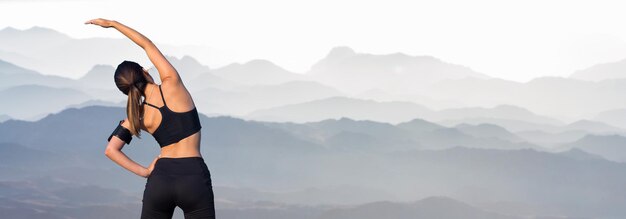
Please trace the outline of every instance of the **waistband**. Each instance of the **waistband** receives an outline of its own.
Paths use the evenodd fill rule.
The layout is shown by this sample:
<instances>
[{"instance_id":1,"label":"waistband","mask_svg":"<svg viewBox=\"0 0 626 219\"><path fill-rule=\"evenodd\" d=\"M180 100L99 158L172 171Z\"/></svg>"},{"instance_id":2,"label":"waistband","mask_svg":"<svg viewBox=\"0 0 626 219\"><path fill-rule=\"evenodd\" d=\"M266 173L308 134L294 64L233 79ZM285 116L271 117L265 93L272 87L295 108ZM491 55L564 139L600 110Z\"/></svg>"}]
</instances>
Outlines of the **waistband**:
<instances>
[{"instance_id":1,"label":"waistband","mask_svg":"<svg viewBox=\"0 0 626 219\"><path fill-rule=\"evenodd\" d=\"M203 158L201 157L182 157L176 158L166 157L162 157L157 160L153 172L150 174L161 175L182 175L201 174L208 173L208 168Z\"/></svg>"},{"instance_id":2,"label":"waistband","mask_svg":"<svg viewBox=\"0 0 626 219\"><path fill-rule=\"evenodd\" d=\"M159 160L200 160L204 161L203 157L163 157L159 158Z\"/></svg>"}]
</instances>

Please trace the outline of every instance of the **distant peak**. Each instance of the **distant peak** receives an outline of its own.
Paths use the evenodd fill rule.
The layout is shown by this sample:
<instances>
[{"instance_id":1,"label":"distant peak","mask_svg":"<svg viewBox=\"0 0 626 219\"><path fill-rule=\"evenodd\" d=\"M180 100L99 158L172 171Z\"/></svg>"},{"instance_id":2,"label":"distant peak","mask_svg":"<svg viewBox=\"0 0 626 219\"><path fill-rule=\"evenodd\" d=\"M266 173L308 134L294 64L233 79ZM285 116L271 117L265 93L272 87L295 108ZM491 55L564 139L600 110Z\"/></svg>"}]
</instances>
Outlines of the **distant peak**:
<instances>
[{"instance_id":1,"label":"distant peak","mask_svg":"<svg viewBox=\"0 0 626 219\"><path fill-rule=\"evenodd\" d=\"M267 60L263 59L254 59L252 60L251 60L245 63L247 65L273 65L275 64Z\"/></svg>"},{"instance_id":2,"label":"distant peak","mask_svg":"<svg viewBox=\"0 0 626 219\"><path fill-rule=\"evenodd\" d=\"M444 202L453 203L457 203L461 204L462 202L459 201L445 196L430 196L432 197L427 197L417 202Z\"/></svg>"},{"instance_id":3,"label":"distant peak","mask_svg":"<svg viewBox=\"0 0 626 219\"><path fill-rule=\"evenodd\" d=\"M343 122L349 122L356 121L348 117L342 116L342 117L338 119L338 121Z\"/></svg>"},{"instance_id":4,"label":"distant peak","mask_svg":"<svg viewBox=\"0 0 626 219\"><path fill-rule=\"evenodd\" d=\"M199 63L197 60L198 59L192 58L194 57L187 55L185 55L179 60L184 61L189 61Z\"/></svg>"},{"instance_id":5,"label":"distant peak","mask_svg":"<svg viewBox=\"0 0 626 219\"><path fill-rule=\"evenodd\" d=\"M331 59L335 59L353 56L354 55L356 55L356 52L352 49L350 47L344 46L340 46L332 48L326 58Z\"/></svg>"},{"instance_id":6,"label":"distant peak","mask_svg":"<svg viewBox=\"0 0 626 219\"><path fill-rule=\"evenodd\" d=\"M39 26L34 26L32 27L23 31L28 32L45 33L52 33L56 34L65 35L53 29Z\"/></svg>"},{"instance_id":7,"label":"distant peak","mask_svg":"<svg viewBox=\"0 0 626 219\"><path fill-rule=\"evenodd\" d=\"M579 125L584 124L582 125L587 124L600 124L600 122L593 121L586 119L582 119L578 120L567 125Z\"/></svg>"},{"instance_id":8,"label":"distant peak","mask_svg":"<svg viewBox=\"0 0 626 219\"><path fill-rule=\"evenodd\" d=\"M501 104L496 106L492 109L503 110L507 110L521 112L527 113L531 113L532 115L532 112L525 108L513 105L507 104Z\"/></svg>"},{"instance_id":9,"label":"distant peak","mask_svg":"<svg viewBox=\"0 0 626 219\"><path fill-rule=\"evenodd\" d=\"M388 54L388 56L403 58L410 58L414 56L412 56L402 52L396 52ZM428 56L419 56L420 58L427 59L431 59L439 61L441 60L434 58L436 57ZM418 57L417 55L416 57Z\"/></svg>"},{"instance_id":10,"label":"distant peak","mask_svg":"<svg viewBox=\"0 0 626 219\"><path fill-rule=\"evenodd\" d=\"M201 63L195 58L191 56L187 55L184 55L179 61L184 64L188 65L205 66Z\"/></svg>"},{"instance_id":11,"label":"distant peak","mask_svg":"<svg viewBox=\"0 0 626 219\"><path fill-rule=\"evenodd\" d=\"M0 31L1 32L15 32L19 31L19 30L13 27L9 26L8 26L4 28Z\"/></svg>"},{"instance_id":12,"label":"distant peak","mask_svg":"<svg viewBox=\"0 0 626 219\"><path fill-rule=\"evenodd\" d=\"M114 66L103 64L96 64L84 75L80 78L83 79L91 77L96 78L99 80L104 78L108 78L109 75L112 75L115 70Z\"/></svg>"},{"instance_id":13,"label":"distant peak","mask_svg":"<svg viewBox=\"0 0 626 219\"><path fill-rule=\"evenodd\" d=\"M91 70L106 69L106 70L111 69L115 68L114 67L110 65L106 64L97 64L93 66Z\"/></svg>"},{"instance_id":14,"label":"distant peak","mask_svg":"<svg viewBox=\"0 0 626 219\"><path fill-rule=\"evenodd\" d=\"M24 34L28 35L32 35L41 36L41 34L45 34L47 37L54 36L70 38L67 35L51 28L44 27L38 26L33 26L27 29L21 30L10 26L5 28L0 31L1 33L12 34L20 34L17 36L23 36Z\"/></svg>"},{"instance_id":15,"label":"distant peak","mask_svg":"<svg viewBox=\"0 0 626 219\"><path fill-rule=\"evenodd\" d=\"M254 68L266 68L277 69L281 70L286 71L281 67L268 60L262 59L254 59L245 63L244 65Z\"/></svg>"},{"instance_id":16,"label":"distant peak","mask_svg":"<svg viewBox=\"0 0 626 219\"><path fill-rule=\"evenodd\" d=\"M420 118L415 118L409 121L403 123L423 124L436 124L434 123L433 123L424 119Z\"/></svg>"},{"instance_id":17,"label":"distant peak","mask_svg":"<svg viewBox=\"0 0 626 219\"><path fill-rule=\"evenodd\" d=\"M36 31L49 30L53 31L52 29L39 26L33 26L30 28L25 30L28 31Z\"/></svg>"},{"instance_id":18,"label":"distant peak","mask_svg":"<svg viewBox=\"0 0 626 219\"><path fill-rule=\"evenodd\" d=\"M547 83L554 82L552 83L561 82L588 82L583 80L573 78L569 78L560 76L542 76L540 77L534 78L526 82L526 84L532 84L536 83L539 84L543 83ZM589 82L587 83L591 83L593 82Z\"/></svg>"}]
</instances>

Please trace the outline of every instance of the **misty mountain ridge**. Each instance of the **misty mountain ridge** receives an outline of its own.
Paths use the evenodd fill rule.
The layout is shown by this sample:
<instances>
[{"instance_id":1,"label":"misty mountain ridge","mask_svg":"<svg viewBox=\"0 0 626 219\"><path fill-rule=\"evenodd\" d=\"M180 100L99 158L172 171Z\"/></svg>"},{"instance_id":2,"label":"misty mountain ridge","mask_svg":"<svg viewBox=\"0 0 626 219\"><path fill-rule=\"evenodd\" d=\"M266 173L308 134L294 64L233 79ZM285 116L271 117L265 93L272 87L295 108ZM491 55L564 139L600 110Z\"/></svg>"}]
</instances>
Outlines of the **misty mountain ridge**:
<instances>
[{"instance_id":1,"label":"misty mountain ridge","mask_svg":"<svg viewBox=\"0 0 626 219\"><path fill-rule=\"evenodd\" d=\"M344 92L353 94L365 91L374 88L379 88L395 92L413 92L416 90L412 87L433 83L440 80L470 77L487 78L491 77L475 72L466 67L445 63L431 56L411 56L401 53L397 53L382 55L378 55L354 52L351 48L345 46L333 47L326 57L314 64L306 74L323 83L342 89Z\"/></svg>"},{"instance_id":2,"label":"misty mountain ridge","mask_svg":"<svg viewBox=\"0 0 626 219\"><path fill-rule=\"evenodd\" d=\"M503 109L501 113L491 112L486 111L481 114L491 116L501 114L513 113L514 112L522 114L532 114L523 109L520 108L516 110L515 107L511 107L509 112L506 110L506 106L496 106L496 109ZM111 67L107 67L104 65L99 66L95 66L89 74L84 76L82 80L86 80L88 76L93 76L99 73L104 73L107 71L112 69ZM115 92L109 92L112 90L101 90L103 91L93 92L90 96L94 96L98 94L105 93L112 97L107 101L109 101L113 98L119 99L121 102L121 96ZM541 119L540 118L541 122L550 123L556 123L557 121L553 119ZM454 113L448 113L450 114L439 116L447 119L454 118ZM479 112L480 107L473 110L468 110L468 112ZM296 103L300 97L297 97L291 101ZM328 96L337 95L340 93L329 93ZM243 87L242 89L246 90L250 93L250 88ZM267 101L262 101L257 104L269 103ZM448 112L454 112L453 108L445 111ZM429 118L430 120L437 121L437 118ZM261 94L264 92L254 92L255 94ZM258 96L255 98L251 98L252 100L259 99ZM524 119L527 120L537 120L529 118ZM215 99L220 96L218 96L208 99ZM317 98L316 96L312 96L308 98ZM207 108L213 108L209 104ZM275 93L277 95L285 92ZM273 104L267 104L265 106L270 106ZM275 95L275 94L267 94L270 96ZM284 88L288 90L294 88ZM415 117L411 117L406 119L416 118ZM93 79L94 82L99 79ZM250 102L249 100L245 100L245 102ZM105 78L101 78L100 80L107 79ZM274 105L279 104L277 101ZM213 113L220 113L218 112L210 112ZM319 91L314 93L320 93ZM270 89L272 87L267 87ZM238 105L234 105L235 107Z\"/></svg>"},{"instance_id":3,"label":"misty mountain ridge","mask_svg":"<svg viewBox=\"0 0 626 219\"><path fill-rule=\"evenodd\" d=\"M116 86L112 76L115 71L114 67L110 65L94 65L92 69L91 69L84 75L78 79L84 86L88 86L94 88L104 89L108 90L112 90L116 88Z\"/></svg>"},{"instance_id":4,"label":"misty mountain ridge","mask_svg":"<svg viewBox=\"0 0 626 219\"><path fill-rule=\"evenodd\" d=\"M5 88L9 88L13 86L35 84L57 87L64 87L75 86L78 84L76 82L70 79L58 76L48 75L44 75L33 70L27 69L5 61L0 60L0 76L4 79L0 81L0 89Z\"/></svg>"},{"instance_id":5,"label":"misty mountain ridge","mask_svg":"<svg viewBox=\"0 0 626 219\"><path fill-rule=\"evenodd\" d=\"M592 154L600 155L606 159L617 162L626 162L626 137L619 135L596 135L588 134L582 138L570 143L562 144L561 148L576 148Z\"/></svg>"},{"instance_id":6,"label":"misty mountain ridge","mask_svg":"<svg viewBox=\"0 0 626 219\"><path fill-rule=\"evenodd\" d=\"M256 111L245 117L247 118L266 121L286 121L303 122L345 117L394 123L399 123L409 121L416 118L420 118L437 122L453 120L464 120L476 118L506 119L524 121L540 124L553 125L564 125L564 123L555 119L538 115L523 108L509 105L499 105L491 108L479 107L471 107L447 109L436 111L425 106L410 102L402 101L381 101L365 100L339 96L297 104L293 104L267 109ZM366 111L361 109L369 109Z\"/></svg>"},{"instance_id":7,"label":"misty mountain ridge","mask_svg":"<svg viewBox=\"0 0 626 219\"><path fill-rule=\"evenodd\" d=\"M7 27L1 30L0 31L0 39L3 39L0 42L0 47L8 51L18 51L23 48L22 45L26 42L36 45L36 48L43 49L48 49L66 43L72 39L69 36L53 29L38 26L34 26L24 30L19 30L15 28L11 27ZM45 42L40 39L46 39Z\"/></svg>"},{"instance_id":8,"label":"misty mountain ridge","mask_svg":"<svg viewBox=\"0 0 626 219\"><path fill-rule=\"evenodd\" d=\"M626 108L618 108L620 109L616 109L604 111L597 114L592 118L591 119L595 121L605 122L604 123L622 128L626 128Z\"/></svg>"},{"instance_id":9,"label":"misty mountain ridge","mask_svg":"<svg viewBox=\"0 0 626 219\"><path fill-rule=\"evenodd\" d=\"M541 77L522 83L490 77L463 65L448 63L433 56L413 56L402 53L378 54L359 53L347 46L334 47L304 74L290 72L268 60L256 59L215 68L212 59L199 58L187 49L163 45L162 50L184 79L201 114L203 142L201 149L213 176L220 218L422 218L567 218L571 216L594 218L622 218L626 213L622 207L626 201L624 168L626 164L625 109L626 82L624 61L593 66L576 72L570 77ZM106 139L119 120L124 118L125 96L116 89L111 76L116 65L123 60L134 60L148 68L152 66L139 48L127 39L90 38L76 39L48 28L35 27L25 30L7 28L0 30L0 61L0 101L8 103L0 108L0 209L5 217L51 218L137 218L144 181L102 156ZM158 144L145 132L123 151L145 165L158 153ZM158 80L158 75L152 67L149 72ZM187 55L171 56L175 51ZM506 203L490 205L480 203Z\"/></svg>"},{"instance_id":10,"label":"misty mountain ridge","mask_svg":"<svg viewBox=\"0 0 626 219\"><path fill-rule=\"evenodd\" d=\"M580 120L569 124L565 127L564 128L568 130L574 130L579 129L593 132L594 133L615 133L626 134L626 130L625 130L621 128L615 127L602 122L587 120Z\"/></svg>"},{"instance_id":11,"label":"misty mountain ridge","mask_svg":"<svg viewBox=\"0 0 626 219\"><path fill-rule=\"evenodd\" d=\"M474 125L463 123L454 127L460 130L466 134L472 135L472 136L480 138L487 138L491 137L509 141L512 142L521 142L526 140L510 132L504 128L493 124L488 124L484 123L482 124Z\"/></svg>"},{"instance_id":12,"label":"misty mountain ridge","mask_svg":"<svg viewBox=\"0 0 626 219\"><path fill-rule=\"evenodd\" d=\"M429 197L416 202L406 203L382 202L377 202L365 204L349 208L331 210L323 214L320 218L329 219L355 218L370 219L376 219L380 218L393 219L416 218L420 219L433 218L460 219L513 219L521 217L507 216L496 213L484 211L453 199L445 197Z\"/></svg>"},{"instance_id":13,"label":"misty mountain ridge","mask_svg":"<svg viewBox=\"0 0 626 219\"><path fill-rule=\"evenodd\" d=\"M7 62L3 60L0 60L0 71L3 75L4 76L16 74L29 75L38 74L38 73L32 70L20 67L14 64Z\"/></svg>"},{"instance_id":14,"label":"misty mountain ridge","mask_svg":"<svg viewBox=\"0 0 626 219\"><path fill-rule=\"evenodd\" d=\"M57 88L38 85L19 85L16 86L0 90L0 101L6 102L0 109L0 114L6 114L12 117L23 118L31 118L43 114L47 114L51 112L57 112L63 109L68 105L81 103L90 100L92 97L78 90L67 88Z\"/></svg>"},{"instance_id":15,"label":"misty mountain ridge","mask_svg":"<svg viewBox=\"0 0 626 219\"><path fill-rule=\"evenodd\" d=\"M234 81L245 84L278 84L290 81L308 80L304 75L290 72L269 61L261 59L254 59L242 64L238 63L234 63L220 68L212 72L214 74L222 77L228 80Z\"/></svg>"},{"instance_id":16,"label":"misty mountain ridge","mask_svg":"<svg viewBox=\"0 0 626 219\"><path fill-rule=\"evenodd\" d=\"M626 78L626 74L623 69L626 69L626 58L618 61L612 62L603 63L594 65L585 69L579 70L575 72L568 77L582 80L595 81L600 81L604 80L622 78Z\"/></svg>"},{"instance_id":17,"label":"misty mountain ridge","mask_svg":"<svg viewBox=\"0 0 626 219\"><path fill-rule=\"evenodd\" d=\"M59 75L72 78L77 78L85 73L95 64L101 64L116 65L125 60L132 60L142 64L150 62L146 56L136 46L133 42L127 39L117 38L95 38L75 39L52 29L40 27L35 27L24 30L18 30L14 28L8 27L0 31L0 52L0 59L5 60L32 69L50 74ZM187 51L191 54L204 55L208 49L213 53L220 54L223 52L209 48L202 48L200 52L196 49L190 49L183 46L179 47L159 44L159 48L166 54L170 51L173 53L179 53ZM63 51L64 56L58 56L58 51ZM72 64L68 65L66 60L72 60ZM114 54L105 51L114 51ZM215 60L208 60L206 61L212 62ZM89 57L84 55L89 53ZM92 51L99 51L95 53Z\"/></svg>"},{"instance_id":18,"label":"misty mountain ridge","mask_svg":"<svg viewBox=\"0 0 626 219\"><path fill-rule=\"evenodd\" d=\"M480 106L502 104L521 106L531 111L566 121L575 121L603 111L626 107L623 102L619 101L626 90L626 79L617 79L605 80L597 82L557 77L540 77L526 83L506 82L499 80L466 79L454 80L444 80L424 89L424 94L428 94L431 98L440 99L454 100L467 105L476 105Z\"/></svg>"},{"instance_id":19,"label":"misty mountain ridge","mask_svg":"<svg viewBox=\"0 0 626 219\"><path fill-rule=\"evenodd\" d=\"M212 94L199 94L200 99L216 100L220 102L213 102L197 101L200 109L210 109L216 111L203 111L212 114L219 114L224 111L235 112L239 108L241 114L252 108L263 108L288 103L298 104L301 100L318 100L322 98L343 95L331 87L311 81L292 81L280 84L261 86L257 85L239 86L235 92L229 91L222 91L214 93L215 89L204 89ZM420 106L421 115L414 116L414 110L409 114L396 113L390 116L403 118L392 120L390 122L402 122L417 118L423 118L443 124L450 125L450 119L459 118L457 123L469 123L468 117L474 120L484 116L499 116L509 119L514 113L519 116L512 120L531 121L546 123L561 124L558 120L535 115L529 111L520 107L505 104L496 106L492 109L486 109L482 107L476 107L464 109L446 109L436 113ZM101 96L105 94L110 97L101 101L81 101L67 105L74 106L86 106L90 104L117 105L115 99L121 100L122 96L103 87L103 90L90 89L88 96ZM620 129L600 124L593 124L587 121L586 125L579 124L566 130L581 129L587 132L599 134L608 131L615 133L620 133ZM373 108L364 106L351 106L355 109L339 113L336 118L346 116L357 119L366 119L389 122L389 115L383 107L378 118L369 116L356 116L349 114L365 108ZM503 123L491 121L484 121L480 123L491 123L496 124L512 131L528 131L532 129L556 131L563 131L553 126L537 125L521 130ZM92 83L98 80L106 80L106 78L94 77L99 73L104 75L108 71L112 70L112 66L100 65L95 67L80 80L86 80L93 76ZM208 74L202 72L210 69L188 56L184 62L193 67L188 71L200 77ZM14 110L22 112L22 117L31 118L44 117L47 112L27 112L21 108ZM319 108L318 112L324 112L337 106L335 102ZM175 65L183 65L174 57L169 57ZM285 114L294 114L292 113L279 113L279 115L267 117L276 119ZM331 118L328 116L322 116L311 121ZM348 138L349 132L336 137ZM408 111L409 108L398 107L399 113L403 110ZM220 98L229 93L231 98ZM35 72L28 75L40 75ZM46 96L37 96L33 98L41 98ZM13 113L3 112L9 116ZM410 105L410 102L405 102Z\"/></svg>"},{"instance_id":20,"label":"misty mountain ridge","mask_svg":"<svg viewBox=\"0 0 626 219\"><path fill-rule=\"evenodd\" d=\"M560 154L574 159L583 160L600 160L605 159L605 158L599 155L589 153L583 150L577 148L573 148L571 149L566 151L560 152Z\"/></svg>"},{"instance_id":21,"label":"misty mountain ridge","mask_svg":"<svg viewBox=\"0 0 626 219\"><path fill-rule=\"evenodd\" d=\"M440 140L474 141L472 137L452 128L439 128L433 123L422 120L413 120L401 126L422 124L426 127L406 129L393 124L347 119L317 121L313 123L268 123L228 117L207 117L201 114L203 142L201 149L214 178L214 184L242 188L251 188L261 191L301 191L307 188L321 188L320 196L309 196L310 192L294 192L278 198L276 193L253 193L270 195L265 199L297 202L301 204L320 204L332 199L332 185L357 186L362 189L345 189L360 193L339 199L352 203L384 197L394 197L395 201L417 200L436 195L443 195L469 204L468 200L482 201L505 200L548 206L560 215L609 215L621 215L622 191L611 190L626 182L626 177L623 173L624 164L598 159L581 159L562 154L542 152L528 149L518 150L514 149L502 150L455 147L442 150L400 149L394 148L408 142L404 137L418 137L410 140L433 139L440 133L451 133L456 135ZM117 120L125 115L122 107L91 106L78 109L68 109L35 122L11 120L0 123L0 138L21 147L2 147L6 156L21 154L22 159L0 159L0 180L20 180L32 177L53 176L58 179L85 184L105 188L93 190L105 193L111 189L140 193L145 182L119 167L102 155L106 139ZM146 135L141 139L134 139L132 144L124 148L125 153L144 164L158 154L158 144ZM223 195L216 189L216 197L228 198L219 202L235 205L246 203L246 192ZM364 147L341 139L345 132L376 139ZM67 193L75 205L81 200L99 205L107 200L96 200L77 194ZM237 215L253 211L240 209L219 210ZM534 215L551 215L556 213L533 208ZM313 140L319 136L332 139L328 145ZM72 130L82 130L70 139L63 134ZM16 206L12 195L9 200L0 199L6 205ZM444 209L454 209L454 202L444 201ZM50 150L62 152L71 158L52 155ZM448 211L430 207L433 213L444 214ZM28 156L35 163L28 165L22 164ZM0 196L8 197L5 190L0 189ZM25 210L38 208L25 204ZM585 197L600 201L597 205ZM579 205L595 207L582 209ZM372 188L372 193L361 190ZM11 188L7 191L24 191ZM34 194L26 190L25 195ZM568 207L576 203L576 208ZM430 145L421 143L415 146Z\"/></svg>"},{"instance_id":22,"label":"misty mountain ridge","mask_svg":"<svg viewBox=\"0 0 626 219\"><path fill-rule=\"evenodd\" d=\"M0 122L3 122L7 120L12 119L10 116L2 114L1 116L0 114Z\"/></svg>"},{"instance_id":23,"label":"misty mountain ridge","mask_svg":"<svg viewBox=\"0 0 626 219\"><path fill-rule=\"evenodd\" d=\"M283 104L316 99L325 97L341 95L336 89L311 81L290 81L273 85L246 85L220 78L212 74L207 66L202 65L190 57L178 58L167 56L174 66L185 71L182 75L195 76L200 80L192 80L187 86L191 93L201 97L205 96L210 102L198 101L200 111L205 107L211 111L204 111L211 114L225 112L231 112L236 115L249 112L253 109L264 108ZM54 76L48 76L7 63L0 63L0 67L12 72L5 79L5 83L15 86L34 84L45 86L58 87L64 89L74 89L105 102L115 102L122 101L124 97L116 88L111 76L114 71L113 67L109 65L96 65L80 79L76 80ZM22 119L30 119L45 113L42 108L38 111L23 107L18 112L8 109L0 113L4 113ZM29 93L24 93L21 98L28 99L37 98L48 99L49 94L38 96L29 96ZM231 98L222 98L225 93L236 94ZM210 79L210 83L194 83L203 79ZM218 89L211 86L222 88L226 90L212 95ZM152 66L154 79L158 81L158 75ZM214 109L215 104L222 105L226 107ZM254 74L255 72L246 71L241 74ZM284 98L274 98L281 94ZM265 99L275 100L269 102ZM196 63L186 65L184 63ZM254 70L249 68L245 70ZM57 111L48 111L48 113Z\"/></svg>"},{"instance_id":24,"label":"misty mountain ridge","mask_svg":"<svg viewBox=\"0 0 626 219\"><path fill-rule=\"evenodd\" d=\"M205 94L193 94L206 98L199 101L207 114L227 114L242 116L252 112L288 104L297 104L330 97L329 95L313 95L321 90L303 91L282 103L279 93L261 92L271 96L251 94L248 85L274 85L295 81L318 81L323 86L331 87L344 96L360 90L358 97L369 99L373 96L388 101L405 101L440 109L471 107L492 107L500 105L511 105L518 106L548 117L570 123L583 119L592 119L595 114L626 107L620 100L626 86L626 79L621 78L598 81L585 81L572 78L542 77L523 83L504 80L483 75L463 66L447 63L431 56L412 56L401 53L395 53L379 55L355 52L351 47L339 46L333 48L305 74L289 72L267 60L251 60L243 64L235 63L218 68L210 68L188 55L179 58L167 56L185 77L187 87L193 92L209 92ZM0 35L5 43L0 43L0 55L7 55L6 60L31 69L45 69L45 73L51 73L49 69L58 69L56 65L65 62L45 59L48 64L23 63L24 57L41 58L36 56L55 57L74 60L87 66L82 72L94 71L105 72L112 69L96 70L103 66L94 68L94 64L112 65L119 63L122 57L144 64L149 62L136 51L132 44L121 39L94 38L90 39L74 39L50 29L38 27L23 31L12 28L5 28ZM62 78L40 77L30 77L21 82L10 79L2 81L9 86L31 82L47 86L74 88L86 84ZM49 36L55 49L67 51L68 58L46 54L45 47L34 48L21 39L22 34L26 37ZM115 92L115 87L95 85L81 90L99 100L116 102L124 97ZM115 49L116 55L97 53L97 57L84 58L84 54L94 54L84 50L86 43L97 42L108 50ZM626 127L626 123L610 122L620 120L602 120L608 124L619 127ZM37 112L21 119L34 118L43 115ZM433 121L449 120L453 118L427 118ZM389 121L399 120L396 118L380 118ZM18 57L9 55L21 53ZM271 114L267 118L277 118ZM101 78L107 82L111 79Z\"/></svg>"},{"instance_id":25,"label":"misty mountain ridge","mask_svg":"<svg viewBox=\"0 0 626 219\"><path fill-rule=\"evenodd\" d=\"M554 133L543 130L528 130L526 131L519 131L515 132L516 135L528 140L530 142L534 144L541 145L552 150L558 151L562 151L561 144L568 143L576 141L586 136L590 132L579 130L573 130L558 132Z\"/></svg>"},{"instance_id":26,"label":"misty mountain ridge","mask_svg":"<svg viewBox=\"0 0 626 219\"><path fill-rule=\"evenodd\" d=\"M541 150L546 150L542 146L529 143L524 139L519 138L514 141L509 141L508 136L503 134L492 134L488 136L476 134L467 134L454 127L449 128L420 119L415 119L411 121L394 125L388 123L366 120L357 120L344 117L338 119L328 119L316 122L307 122L302 124L306 126L272 122L266 124L280 128L297 136L321 144L325 144L331 148L358 153L371 150L378 153L385 152L421 149L444 149L459 146L474 148L510 149L530 148ZM352 148L345 145L358 145Z\"/></svg>"},{"instance_id":27,"label":"misty mountain ridge","mask_svg":"<svg viewBox=\"0 0 626 219\"><path fill-rule=\"evenodd\" d=\"M409 102L401 102L397 101L384 103L368 100L363 100L339 96L310 101L305 103L291 104L283 106L255 111L247 115L245 118L266 121L286 121L303 122L316 121L333 118L349 117L355 119L365 119L377 121L402 122L431 113L431 110L423 106Z\"/></svg>"},{"instance_id":28,"label":"misty mountain ridge","mask_svg":"<svg viewBox=\"0 0 626 219\"><path fill-rule=\"evenodd\" d=\"M424 120L424 119L417 118L409 121L396 124L398 127L414 132L424 132L433 131L439 129L445 128L446 127L435 123Z\"/></svg>"},{"instance_id":29,"label":"misty mountain ridge","mask_svg":"<svg viewBox=\"0 0 626 219\"><path fill-rule=\"evenodd\" d=\"M485 131L477 131L465 130L475 137L493 137L519 143L526 142L553 149L559 144L573 141L587 134L625 134L624 130L601 123L583 120L568 124L559 121L545 116L540 116L520 107L505 105L488 108L479 107L473 108L449 109L438 111L434 111L427 108L413 103L368 101L352 99L344 97L333 97L301 104L295 104L253 112L244 118L263 121L284 122L288 121L299 122L309 122L347 117L357 120L369 120L381 122L400 123L418 118L438 123L449 127L453 127L464 123L477 126L483 124L490 124L499 126L506 130L509 134L500 133L478 134ZM514 132L540 132L540 135L515 136ZM457 137L460 137L461 133L456 133ZM530 147L530 144L522 147ZM444 134L440 137L453 133Z\"/></svg>"}]
</instances>

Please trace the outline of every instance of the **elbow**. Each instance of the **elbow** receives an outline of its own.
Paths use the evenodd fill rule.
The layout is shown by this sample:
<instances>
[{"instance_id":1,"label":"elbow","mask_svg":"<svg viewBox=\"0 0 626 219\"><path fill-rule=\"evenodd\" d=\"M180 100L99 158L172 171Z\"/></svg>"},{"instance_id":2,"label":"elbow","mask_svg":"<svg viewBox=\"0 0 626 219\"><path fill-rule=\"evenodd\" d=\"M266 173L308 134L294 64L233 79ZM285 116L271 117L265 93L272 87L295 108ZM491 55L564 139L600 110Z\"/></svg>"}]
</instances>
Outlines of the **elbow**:
<instances>
[{"instance_id":1,"label":"elbow","mask_svg":"<svg viewBox=\"0 0 626 219\"><path fill-rule=\"evenodd\" d=\"M106 157L110 157L112 152L111 151L111 150L107 148L106 150L105 148L104 154Z\"/></svg>"},{"instance_id":2,"label":"elbow","mask_svg":"<svg viewBox=\"0 0 626 219\"><path fill-rule=\"evenodd\" d=\"M138 43L138 44L142 49L147 50L149 48L158 49L154 43L149 39L147 38L146 37L142 43Z\"/></svg>"},{"instance_id":3,"label":"elbow","mask_svg":"<svg viewBox=\"0 0 626 219\"><path fill-rule=\"evenodd\" d=\"M143 50L147 50L148 47L156 47L156 46L153 42L148 39L145 39L147 40L142 43L138 44Z\"/></svg>"},{"instance_id":4,"label":"elbow","mask_svg":"<svg viewBox=\"0 0 626 219\"><path fill-rule=\"evenodd\" d=\"M105 156L111 158L111 157L116 151L117 150L107 147L104 152Z\"/></svg>"}]
</instances>

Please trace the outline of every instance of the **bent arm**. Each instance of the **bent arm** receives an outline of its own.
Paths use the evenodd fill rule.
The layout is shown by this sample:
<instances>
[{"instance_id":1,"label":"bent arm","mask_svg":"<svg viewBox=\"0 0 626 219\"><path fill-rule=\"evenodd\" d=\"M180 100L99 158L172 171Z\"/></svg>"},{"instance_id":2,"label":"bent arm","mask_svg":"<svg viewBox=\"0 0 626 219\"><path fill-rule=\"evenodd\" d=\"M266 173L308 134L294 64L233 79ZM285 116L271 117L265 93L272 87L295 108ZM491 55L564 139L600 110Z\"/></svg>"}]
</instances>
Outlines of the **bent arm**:
<instances>
[{"instance_id":1,"label":"bent arm","mask_svg":"<svg viewBox=\"0 0 626 219\"><path fill-rule=\"evenodd\" d=\"M149 176L149 172L148 168L144 167L132 160L127 156L121 150L125 142L116 136L114 136L108 144L105 150L105 155L110 159L119 165L133 173L137 175L145 178Z\"/></svg>"},{"instance_id":2,"label":"bent arm","mask_svg":"<svg viewBox=\"0 0 626 219\"><path fill-rule=\"evenodd\" d=\"M132 160L121 151L123 147L126 143L117 135L111 135L109 142L106 147L105 151L105 155L113 161L124 168L142 177L147 178L151 173L155 166L156 162L160 157L160 155L152 161L150 165L146 168L137 163ZM124 128L128 128L128 119L126 119L121 124Z\"/></svg>"},{"instance_id":3,"label":"bent arm","mask_svg":"<svg viewBox=\"0 0 626 219\"><path fill-rule=\"evenodd\" d=\"M143 49L144 49L148 57L153 64L156 68L160 76L161 82L170 81L177 83L182 83L179 75L175 68L171 64L164 56L152 41L140 33L133 29L123 24L116 21L111 21L110 25L119 31Z\"/></svg>"}]
</instances>

